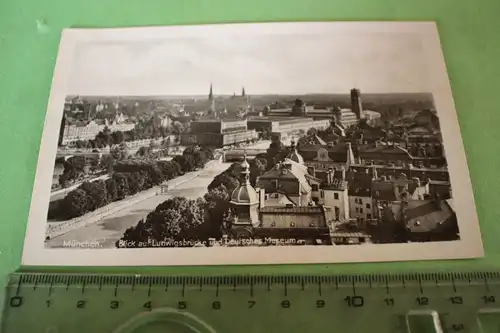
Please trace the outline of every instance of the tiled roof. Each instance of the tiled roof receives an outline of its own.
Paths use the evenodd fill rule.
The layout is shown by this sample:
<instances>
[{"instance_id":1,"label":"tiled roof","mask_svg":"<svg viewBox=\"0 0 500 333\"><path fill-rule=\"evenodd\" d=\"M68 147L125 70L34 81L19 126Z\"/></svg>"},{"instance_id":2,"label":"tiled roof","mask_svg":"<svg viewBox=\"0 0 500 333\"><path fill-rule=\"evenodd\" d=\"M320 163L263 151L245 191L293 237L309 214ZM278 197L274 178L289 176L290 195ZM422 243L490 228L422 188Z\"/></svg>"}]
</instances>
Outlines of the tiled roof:
<instances>
[{"instance_id":1,"label":"tiled roof","mask_svg":"<svg viewBox=\"0 0 500 333\"><path fill-rule=\"evenodd\" d=\"M324 208L319 206L307 206L285 207L269 207L265 206L267 207L261 207L258 212L265 213L282 213L289 214L293 213L302 214L324 214Z\"/></svg>"},{"instance_id":2,"label":"tiled roof","mask_svg":"<svg viewBox=\"0 0 500 333\"><path fill-rule=\"evenodd\" d=\"M367 197L371 197L372 176L367 174L362 174L352 173L350 177L348 177L348 184L349 186L348 191L348 195L350 196Z\"/></svg>"},{"instance_id":3,"label":"tiled roof","mask_svg":"<svg viewBox=\"0 0 500 333\"><path fill-rule=\"evenodd\" d=\"M307 167L295 162L288 159L286 159L283 163L279 165L274 167L259 177L259 179L272 179L289 178L293 178L297 179L300 185L300 193L308 193L312 190L305 176L307 172Z\"/></svg>"},{"instance_id":4,"label":"tiled roof","mask_svg":"<svg viewBox=\"0 0 500 333\"><path fill-rule=\"evenodd\" d=\"M394 190L394 184L390 182L382 182L378 181L372 183L372 195L374 199L385 201L394 201L398 200L398 199Z\"/></svg>"},{"instance_id":5,"label":"tiled roof","mask_svg":"<svg viewBox=\"0 0 500 333\"><path fill-rule=\"evenodd\" d=\"M446 201L442 200L438 202L431 200L413 200L408 202L406 213L406 225L410 232L420 233L421 232L429 232L442 227L442 224L454 216L454 212L453 211ZM400 213L400 217L402 213L400 205L399 215Z\"/></svg>"},{"instance_id":6,"label":"tiled roof","mask_svg":"<svg viewBox=\"0 0 500 333\"><path fill-rule=\"evenodd\" d=\"M389 145L381 144L376 147L372 145L359 145L358 148L359 153L375 153L394 154L407 154L409 155L408 151L400 146L396 145Z\"/></svg>"},{"instance_id":7,"label":"tiled roof","mask_svg":"<svg viewBox=\"0 0 500 333\"><path fill-rule=\"evenodd\" d=\"M343 141L335 145L331 145L313 144L307 144L300 147L299 150L300 152L305 151L312 151L317 152L319 148L323 148L327 150L329 152L340 152L345 153L347 150L347 146Z\"/></svg>"}]
</instances>

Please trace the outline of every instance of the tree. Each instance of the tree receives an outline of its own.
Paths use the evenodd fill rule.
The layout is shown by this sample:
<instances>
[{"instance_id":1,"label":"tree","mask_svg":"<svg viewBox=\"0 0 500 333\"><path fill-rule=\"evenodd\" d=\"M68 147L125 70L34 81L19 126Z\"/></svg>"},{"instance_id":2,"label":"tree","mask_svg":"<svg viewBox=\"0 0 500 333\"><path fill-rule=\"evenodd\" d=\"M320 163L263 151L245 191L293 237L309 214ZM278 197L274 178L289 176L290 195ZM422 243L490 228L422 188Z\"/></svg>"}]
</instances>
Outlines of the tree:
<instances>
[{"instance_id":1,"label":"tree","mask_svg":"<svg viewBox=\"0 0 500 333\"><path fill-rule=\"evenodd\" d=\"M174 121L172 124L172 130L174 134L178 135L183 133L184 131L185 133L185 128L183 124L178 121Z\"/></svg>"},{"instance_id":2,"label":"tree","mask_svg":"<svg viewBox=\"0 0 500 333\"><path fill-rule=\"evenodd\" d=\"M227 190L229 194L230 195L235 188L240 184L238 179L234 176L229 174L228 170L227 170L216 176L208 186L208 190L210 190L219 187L220 185L224 185L224 186Z\"/></svg>"},{"instance_id":3,"label":"tree","mask_svg":"<svg viewBox=\"0 0 500 333\"><path fill-rule=\"evenodd\" d=\"M166 180L172 179L176 177L180 174L180 167L176 162L170 161L159 161L158 163L158 167L159 167L164 176Z\"/></svg>"},{"instance_id":4,"label":"tree","mask_svg":"<svg viewBox=\"0 0 500 333\"><path fill-rule=\"evenodd\" d=\"M231 222L232 214L230 207L230 195L226 187L222 184L217 187L210 190L205 194L204 198L206 202L206 218L205 220L209 236L219 239L222 235L222 230Z\"/></svg>"},{"instance_id":5,"label":"tree","mask_svg":"<svg viewBox=\"0 0 500 333\"><path fill-rule=\"evenodd\" d=\"M96 135L95 141L97 142L100 147L110 146L113 142L112 135L111 137L111 132L107 126L106 126L103 130Z\"/></svg>"},{"instance_id":6,"label":"tree","mask_svg":"<svg viewBox=\"0 0 500 333\"><path fill-rule=\"evenodd\" d=\"M112 143L116 145L119 144L120 144L125 141L124 133L121 131L116 131L112 133L111 134Z\"/></svg>"},{"instance_id":7,"label":"tree","mask_svg":"<svg viewBox=\"0 0 500 333\"><path fill-rule=\"evenodd\" d=\"M132 195L137 193L145 189L145 184L146 178L143 173L142 175L140 172L136 172L132 173L128 173L126 174L128 186L129 188L129 194Z\"/></svg>"},{"instance_id":8,"label":"tree","mask_svg":"<svg viewBox=\"0 0 500 333\"><path fill-rule=\"evenodd\" d=\"M115 182L116 186L116 196L117 200L120 200L124 198L129 195L129 187L127 178L125 174L121 173L117 173L113 174L112 178Z\"/></svg>"},{"instance_id":9,"label":"tree","mask_svg":"<svg viewBox=\"0 0 500 333\"><path fill-rule=\"evenodd\" d=\"M93 156L93 157L89 159L89 168L91 173L96 173L99 168L100 164L100 160L99 156Z\"/></svg>"},{"instance_id":10,"label":"tree","mask_svg":"<svg viewBox=\"0 0 500 333\"><path fill-rule=\"evenodd\" d=\"M117 200L117 185L114 178L108 178L105 182L108 200L108 202L112 202Z\"/></svg>"},{"instance_id":11,"label":"tree","mask_svg":"<svg viewBox=\"0 0 500 333\"><path fill-rule=\"evenodd\" d=\"M68 175L68 179L70 180L74 180L85 174L86 169L87 165L86 160L84 156L74 156L67 159L64 164L64 169L63 173L67 173Z\"/></svg>"},{"instance_id":12,"label":"tree","mask_svg":"<svg viewBox=\"0 0 500 333\"><path fill-rule=\"evenodd\" d=\"M128 155L128 151L127 146L123 143L117 146L113 146L110 150L110 155L117 161L126 159Z\"/></svg>"},{"instance_id":13,"label":"tree","mask_svg":"<svg viewBox=\"0 0 500 333\"><path fill-rule=\"evenodd\" d=\"M69 174L63 172L59 177L59 183L62 188L66 188L69 184Z\"/></svg>"},{"instance_id":14,"label":"tree","mask_svg":"<svg viewBox=\"0 0 500 333\"><path fill-rule=\"evenodd\" d=\"M202 151L197 151L191 155L193 159L194 167L197 168L203 168L207 160L204 152Z\"/></svg>"},{"instance_id":15,"label":"tree","mask_svg":"<svg viewBox=\"0 0 500 333\"><path fill-rule=\"evenodd\" d=\"M87 146L87 142L82 140L77 140L75 143L76 148L79 149L86 148Z\"/></svg>"},{"instance_id":16,"label":"tree","mask_svg":"<svg viewBox=\"0 0 500 333\"><path fill-rule=\"evenodd\" d=\"M108 198L106 185L104 181L100 180L92 182L85 182L78 188L86 192L87 198L87 207L89 211L93 211L101 207L102 207L108 203Z\"/></svg>"},{"instance_id":17,"label":"tree","mask_svg":"<svg viewBox=\"0 0 500 333\"><path fill-rule=\"evenodd\" d=\"M88 206L88 198L86 192L79 188L69 192L63 200L61 204L61 210L66 217L71 218L78 217L83 215L89 211Z\"/></svg>"},{"instance_id":18,"label":"tree","mask_svg":"<svg viewBox=\"0 0 500 333\"><path fill-rule=\"evenodd\" d=\"M316 128L312 127L310 128L309 128L306 134L309 136L313 136L317 134L317 132L318 132Z\"/></svg>"},{"instance_id":19,"label":"tree","mask_svg":"<svg viewBox=\"0 0 500 333\"><path fill-rule=\"evenodd\" d=\"M172 159L180 165L182 171L184 172L188 172L193 171L195 166L195 162L193 156L188 154L188 155L176 156Z\"/></svg>"},{"instance_id":20,"label":"tree","mask_svg":"<svg viewBox=\"0 0 500 333\"><path fill-rule=\"evenodd\" d=\"M109 175L110 174L113 172L113 169L115 161L112 155L103 155L100 160L100 163L99 168L106 171Z\"/></svg>"},{"instance_id":21,"label":"tree","mask_svg":"<svg viewBox=\"0 0 500 333\"><path fill-rule=\"evenodd\" d=\"M137 156L147 157L150 156L151 150L151 148L149 147L143 146L139 148L136 153Z\"/></svg>"},{"instance_id":22,"label":"tree","mask_svg":"<svg viewBox=\"0 0 500 333\"><path fill-rule=\"evenodd\" d=\"M202 233L202 226L204 222L204 211L205 203L203 199L191 200L179 197L175 197L165 201L157 206L155 210L149 213L145 221L141 221L134 227L127 229L121 240L124 241L149 242L153 240L159 241L172 240L190 240L197 241L206 238Z\"/></svg>"},{"instance_id":23,"label":"tree","mask_svg":"<svg viewBox=\"0 0 500 333\"><path fill-rule=\"evenodd\" d=\"M266 169L264 164L258 159L254 158L249 162L250 168L250 183L254 186L255 186L257 177L258 177L264 173Z\"/></svg>"}]
</instances>

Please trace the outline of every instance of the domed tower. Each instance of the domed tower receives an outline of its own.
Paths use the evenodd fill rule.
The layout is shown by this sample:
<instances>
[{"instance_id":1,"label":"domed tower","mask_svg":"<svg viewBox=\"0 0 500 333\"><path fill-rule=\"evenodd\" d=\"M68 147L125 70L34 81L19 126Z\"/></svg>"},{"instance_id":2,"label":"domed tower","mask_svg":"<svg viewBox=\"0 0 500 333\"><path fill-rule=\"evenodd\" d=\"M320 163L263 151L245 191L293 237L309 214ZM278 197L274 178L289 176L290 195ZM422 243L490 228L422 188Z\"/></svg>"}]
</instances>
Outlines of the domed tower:
<instances>
[{"instance_id":1,"label":"domed tower","mask_svg":"<svg viewBox=\"0 0 500 333\"><path fill-rule=\"evenodd\" d=\"M290 148L290 153L287 158L293 161L302 165L304 165L304 160L302 156L298 153L294 138L293 140L292 138Z\"/></svg>"},{"instance_id":2,"label":"domed tower","mask_svg":"<svg viewBox=\"0 0 500 333\"><path fill-rule=\"evenodd\" d=\"M259 197L256 191L250 183L250 166L245 155L243 161L240 166L242 170L240 177L240 185L232 191L230 204L235 216L233 221L232 228L235 232L237 237L250 237L252 233L252 228L259 225L258 211Z\"/></svg>"}]
</instances>

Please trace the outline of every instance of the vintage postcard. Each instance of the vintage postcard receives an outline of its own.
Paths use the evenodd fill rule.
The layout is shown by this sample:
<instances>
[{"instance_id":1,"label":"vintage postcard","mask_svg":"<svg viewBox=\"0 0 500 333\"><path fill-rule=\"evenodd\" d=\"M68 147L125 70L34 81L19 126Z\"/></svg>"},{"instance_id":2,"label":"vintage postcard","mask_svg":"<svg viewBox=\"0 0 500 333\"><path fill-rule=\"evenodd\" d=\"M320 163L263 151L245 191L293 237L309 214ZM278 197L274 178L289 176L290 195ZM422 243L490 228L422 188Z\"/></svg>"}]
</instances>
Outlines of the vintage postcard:
<instances>
[{"instance_id":1,"label":"vintage postcard","mask_svg":"<svg viewBox=\"0 0 500 333\"><path fill-rule=\"evenodd\" d=\"M278 23L108 29L68 29L63 31L44 127L22 261L23 265L188 265L320 263L472 258L483 256L479 225L463 145L436 25L431 22L348 22L344 23Z\"/></svg>"}]
</instances>

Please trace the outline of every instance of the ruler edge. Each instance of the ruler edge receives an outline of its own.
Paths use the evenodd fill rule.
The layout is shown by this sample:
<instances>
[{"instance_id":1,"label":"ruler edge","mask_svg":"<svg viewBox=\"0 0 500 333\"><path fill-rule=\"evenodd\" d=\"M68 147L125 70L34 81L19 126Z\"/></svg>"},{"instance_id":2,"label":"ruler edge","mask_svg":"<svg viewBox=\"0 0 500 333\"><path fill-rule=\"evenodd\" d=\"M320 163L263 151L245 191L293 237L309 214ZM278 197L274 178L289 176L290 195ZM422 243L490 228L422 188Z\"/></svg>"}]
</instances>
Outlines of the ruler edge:
<instances>
[{"instance_id":1,"label":"ruler edge","mask_svg":"<svg viewBox=\"0 0 500 333\"><path fill-rule=\"evenodd\" d=\"M98 283L104 285L163 285L167 282L172 285L213 284L229 285L280 283L337 283L369 283L402 281L419 283L429 281L438 282L448 282L495 281L500 282L500 271L491 270L439 272L429 271L388 272L328 274L234 274L209 275L197 274L193 275L183 274L160 274L108 273L83 272L79 273L53 272L14 272L9 275L3 289L15 286L41 284L66 284L70 285L83 283L93 285Z\"/></svg>"}]
</instances>

